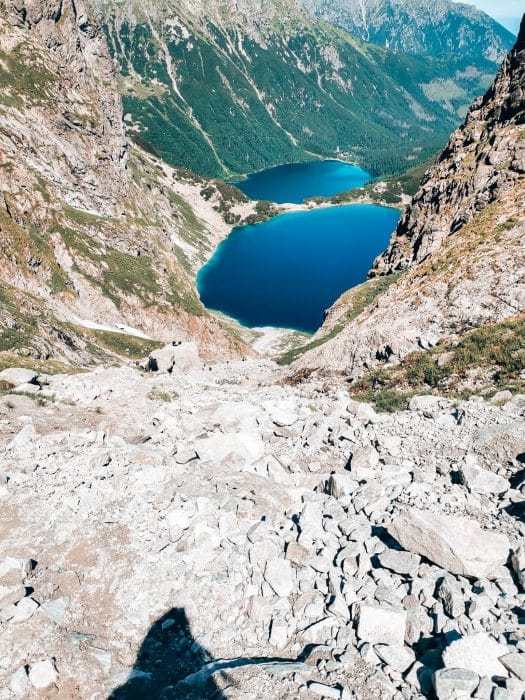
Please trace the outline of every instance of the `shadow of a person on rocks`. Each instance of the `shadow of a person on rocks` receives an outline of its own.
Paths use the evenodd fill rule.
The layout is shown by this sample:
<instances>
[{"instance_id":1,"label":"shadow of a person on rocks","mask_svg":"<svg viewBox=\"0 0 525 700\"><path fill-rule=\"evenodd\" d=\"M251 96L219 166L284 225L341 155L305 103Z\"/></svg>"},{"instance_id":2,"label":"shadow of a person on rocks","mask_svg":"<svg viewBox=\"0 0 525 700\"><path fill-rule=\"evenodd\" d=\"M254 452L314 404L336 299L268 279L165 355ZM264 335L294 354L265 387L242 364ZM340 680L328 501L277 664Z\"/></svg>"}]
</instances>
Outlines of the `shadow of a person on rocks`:
<instances>
[{"instance_id":1,"label":"shadow of a person on rocks","mask_svg":"<svg viewBox=\"0 0 525 700\"><path fill-rule=\"evenodd\" d=\"M197 672L205 665L213 661L209 653L193 639L184 608L173 608L154 623L150 629L141 646L133 669L127 681L109 695L109 700L203 700L225 700L225 696L211 677L202 685L194 689L181 681Z\"/></svg>"}]
</instances>

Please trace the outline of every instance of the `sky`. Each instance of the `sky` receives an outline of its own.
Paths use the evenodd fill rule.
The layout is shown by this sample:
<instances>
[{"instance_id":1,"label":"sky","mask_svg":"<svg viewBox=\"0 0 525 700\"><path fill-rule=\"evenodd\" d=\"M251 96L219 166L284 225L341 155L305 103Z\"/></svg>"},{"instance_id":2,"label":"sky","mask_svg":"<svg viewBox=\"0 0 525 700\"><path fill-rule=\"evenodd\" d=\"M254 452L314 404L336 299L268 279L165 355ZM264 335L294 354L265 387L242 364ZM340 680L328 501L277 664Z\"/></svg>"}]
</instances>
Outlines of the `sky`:
<instances>
[{"instance_id":1,"label":"sky","mask_svg":"<svg viewBox=\"0 0 525 700\"><path fill-rule=\"evenodd\" d=\"M520 17L525 11L525 4L524 0L462 0L465 2L475 5L487 13L495 17Z\"/></svg>"}]
</instances>

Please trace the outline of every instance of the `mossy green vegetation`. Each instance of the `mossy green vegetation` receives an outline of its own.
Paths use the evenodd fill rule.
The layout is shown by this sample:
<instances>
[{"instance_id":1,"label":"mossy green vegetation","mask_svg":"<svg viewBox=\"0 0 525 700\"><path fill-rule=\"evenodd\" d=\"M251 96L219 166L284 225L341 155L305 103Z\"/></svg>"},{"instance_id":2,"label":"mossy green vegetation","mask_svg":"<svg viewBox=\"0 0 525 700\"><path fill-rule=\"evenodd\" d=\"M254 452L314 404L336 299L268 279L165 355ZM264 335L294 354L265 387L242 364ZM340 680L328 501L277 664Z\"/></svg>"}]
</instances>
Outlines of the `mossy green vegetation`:
<instances>
[{"instance_id":1,"label":"mossy green vegetation","mask_svg":"<svg viewBox=\"0 0 525 700\"><path fill-rule=\"evenodd\" d=\"M145 357L155 350L163 346L163 343L138 337L116 332L94 330L78 327L74 329L81 335L95 343L99 346L121 357L137 360Z\"/></svg>"},{"instance_id":2,"label":"mossy green vegetation","mask_svg":"<svg viewBox=\"0 0 525 700\"><path fill-rule=\"evenodd\" d=\"M403 409L411 396L423 393L434 393L452 398L467 398L473 395L491 396L499 390L508 389L521 392L525 389L523 374L525 367L525 314L504 322L489 325L473 330L457 340L448 340L431 349L412 353L399 366L388 366L368 373L350 384L350 393L354 398L374 404L378 410L391 411Z\"/></svg>"},{"instance_id":3,"label":"mossy green vegetation","mask_svg":"<svg viewBox=\"0 0 525 700\"><path fill-rule=\"evenodd\" d=\"M354 320L370 306L378 296L382 294L399 279L401 272L371 279L346 292L338 301L347 308L332 329L327 333L306 344L289 350L278 359L278 363L282 365L289 365L306 352L322 345L336 337L348 324Z\"/></svg>"},{"instance_id":4,"label":"mossy green vegetation","mask_svg":"<svg viewBox=\"0 0 525 700\"><path fill-rule=\"evenodd\" d=\"M80 226L92 226L97 227L110 220L106 217L102 217L96 214L67 205L64 205L63 210L66 217L72 222Z\"/></svg>"},{"instance_id":5,"label":"mossy green vegetation","mask_svg":"<svg viewBox=\"0 0 525 700\"><path fill-rule=\"evenodd\" d=\"M33 104L40 104L52 99L52 88L57 79L56 75L48 69L43 58L32 45L26 42L21 42L9 52L0 51L0 105L22 109L24 105L24 99Z\"/></svg>"},{"instance_id":6,"label":"mossy green vegetation","mask_svg":"<svg viewBox=\"0 0 525 700\"><path fill-rule=\"evenodd\" d=\"M78 367L55 359L41 360L30 357L20 356L8 351L0 351L0 372L5 369L14 367L28 369L43 375L68 374L76 374L85 371Z\"/></svg>"},{"instance_id":7,"label":"mossy green vegetation","mask_svg":"<svg viewBox=\"0 0 525 700\"><path fill-rule=\"evenodd\" d=\"M167 296L167 301L171 303L175 308L179 308L194 316L206 316L207 312L193 289L192 283L188 280L183 281L173 274L169 276L170 291Z\"/></svg>"},{"instance_id":8,"label":"mossy green vegetation","mask_svg":"<svg viewBox=\"0 0 525 700\"><path fill-rule=\"evenodd\" d=\"M17 292L13 289L6 286L0 286L0 312L11 320L9 324L0 329L0 354L6 352L27 348L31 346L31 342L37 331L37 320L33 314L28 314L26 310L20 305Z\"/></svg>"},{"instance_id":9,"label":"mossy green vegetation","mask_svg":"<svg viewBox=\"0 0 525 700\"><path fill-rule=\"evenodd\" d=\"M134 255L112 248L105 248L96 242L88 235L80 230L59 224L54 224L52 231L59 234L69 249L96 264L101 273L96 277L83 272L91 283L100 288L103 294L114 302L118 308L121 303L121 293L135 295L147 303L154 303L162 289L153 268L152 260L149 256L141 255ZM76 223L84 225L89 221L89 225L96 225L100 224L100 218L81 212ZM82 271L79 260L77 260L76 269ZM73 210L76 217L79 210ZM68 215L71 220L71 207Z\"/></svg>"}]
</instances>

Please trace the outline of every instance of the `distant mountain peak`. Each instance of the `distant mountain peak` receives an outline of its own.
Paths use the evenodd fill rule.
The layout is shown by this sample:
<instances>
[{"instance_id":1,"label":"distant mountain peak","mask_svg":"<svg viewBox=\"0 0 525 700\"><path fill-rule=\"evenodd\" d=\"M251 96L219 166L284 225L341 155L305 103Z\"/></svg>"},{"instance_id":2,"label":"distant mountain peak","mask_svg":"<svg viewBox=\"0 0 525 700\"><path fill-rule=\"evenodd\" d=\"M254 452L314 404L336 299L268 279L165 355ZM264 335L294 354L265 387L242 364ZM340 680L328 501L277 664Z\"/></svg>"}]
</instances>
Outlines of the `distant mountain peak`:
<instances>
[{"instance_id":1,"label":"distant mountain peak","mask_svg":"<svg viewBox=\"0 0 525 700\"><path fill-rule=\"evenodd\" d=\"M491 17L472 5L444 0L303 0L304 6L317 15L344 28L351 33L367 41L409 54L425 54L434 56L460 55L466 58L482 58L499 63L512 45L514 36Z\"/></svg>"}]
</instances>

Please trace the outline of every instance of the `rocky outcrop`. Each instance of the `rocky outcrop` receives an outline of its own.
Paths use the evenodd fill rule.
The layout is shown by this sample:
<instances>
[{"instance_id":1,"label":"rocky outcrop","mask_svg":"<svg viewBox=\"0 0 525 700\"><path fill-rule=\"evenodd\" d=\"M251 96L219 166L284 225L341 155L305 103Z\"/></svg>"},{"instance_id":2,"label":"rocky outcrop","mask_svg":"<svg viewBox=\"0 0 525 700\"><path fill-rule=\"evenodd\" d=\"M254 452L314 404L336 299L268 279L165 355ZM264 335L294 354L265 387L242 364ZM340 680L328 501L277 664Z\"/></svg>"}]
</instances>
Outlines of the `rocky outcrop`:
<instances>
[{"instance_id":1,"label":"rocky outcrop","mask_svg":"<svg viewBox=\"0 0 525 700\"><path fill-rule=\"evenodd\" d=\"M523 27L515 47L505 60L493 85L484 97L474 104L463 127L454 133L437 162L428 172L392 237L388 250L376 260L369 282L341 297L304 354L295 362L295 366L304 369L338 369L355 377L386 362L399 363L411 352L435 346L441 339L459 336L472 329L519 315L525 310L524 258L523 239L525 232L525 140L524 99L525 31Z\"/></svg>"},{"instance_id":2,"label":"rocky outcrop","mask_svg":"<svg viewBox=\"0 0 525 700\"><path fill-rule=\"evenodd\" d=\"M122 120L122 108L104 35L91 20L83 3L71 0L55 0L50 3L37 0L6 0L4 4L10 22L2 22L2 50L7 51L12 71L27 71L27 75L14 76L10 85L5 75L3 87L13 100L21 100L21 93L27 93L23 112L4 111L2 118L3 128L1 144L7 158L21 157L27 151L31 152L33 168L59 188L65 200L71 204L97 210L102 214L114 214L131 181L126 167L127 147ZM31 80L35 90L31 95Z\"/></svg>"},{"instance_id":3,"label":"rocky outcrop","mask_svg":"<svg viewBox=\"0 0 525 700\"><path fill-rule=\"evenodd\" d=\"M446 238L461 229L490 204L497 201L514 189L525 174L525 141L522 137L525 123L525 26L524 22L515 47L505 59L491 89L473 105L463 126L455 132L435 165L427 172L419 190L408 207L398 226L387 251L375 261L373 274L386 274L420 263L439 250Z\"/></svg>"}]
</instances>

